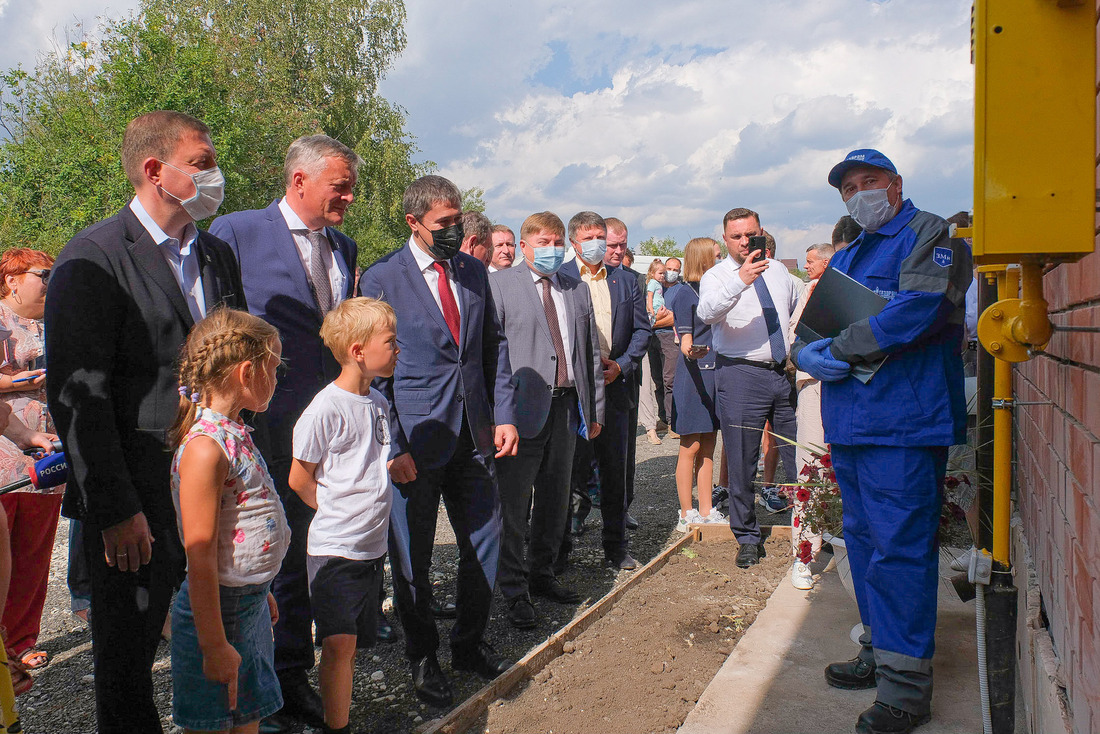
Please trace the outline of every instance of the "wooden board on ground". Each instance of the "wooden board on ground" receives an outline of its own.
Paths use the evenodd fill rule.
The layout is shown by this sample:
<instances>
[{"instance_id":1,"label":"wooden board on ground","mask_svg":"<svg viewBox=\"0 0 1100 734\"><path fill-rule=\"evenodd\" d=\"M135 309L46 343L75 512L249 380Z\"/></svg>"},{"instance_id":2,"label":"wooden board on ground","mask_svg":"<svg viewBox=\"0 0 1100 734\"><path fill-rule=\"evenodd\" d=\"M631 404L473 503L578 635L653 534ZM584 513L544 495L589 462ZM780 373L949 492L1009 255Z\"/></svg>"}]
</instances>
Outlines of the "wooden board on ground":
<instances>
[{"instance_id":1,"label":"wooden board on ground","mask_svg":"<svg viewBox=\"0 0 1100 734\"><path fill-rule=\"evenodd\" d=\"M607 614L622 595L666 564L669 557L700 539L704 526L699 526L659 554L574 620L529 653L508 670L442 718L428 722L418 730L422 734L462 734L485 713L489 705L499 698L506 695L516 686L540 672L546 665L563 653L563 646ZM722 525L728 533L730 527Z\"/></svg>"}]
</instances>

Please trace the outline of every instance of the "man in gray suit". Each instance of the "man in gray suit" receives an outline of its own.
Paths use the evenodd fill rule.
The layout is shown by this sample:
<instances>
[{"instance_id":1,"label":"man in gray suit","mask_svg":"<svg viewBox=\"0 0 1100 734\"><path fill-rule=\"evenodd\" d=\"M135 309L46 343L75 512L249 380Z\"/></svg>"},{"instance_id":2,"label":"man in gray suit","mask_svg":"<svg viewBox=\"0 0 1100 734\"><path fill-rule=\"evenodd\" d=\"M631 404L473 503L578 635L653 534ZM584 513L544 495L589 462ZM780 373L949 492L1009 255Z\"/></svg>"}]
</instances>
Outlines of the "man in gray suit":
<instances>
[{"instance_id":1,"label":"man in gray suit","mask_svg":"<svg viewBox=\"0 0 1100 734\"><path fill-rule=\"evenodd\" d=\"M548 211L529 216L522 225L520 246L526 263L491 274L489 282L498 316L507 338L517 405L525 407L515 415L520 439L518 455L499 459L497 465L503 520L503 532L497 582L508 605L510 624L521 629L534 627L537 622L530 595L541 596L560 603L574 603L580 598L576 592L561 585L552 571L566 526L573 455L578 431L594 440L604 420L604 385L596 323L589 290L577 279L558 272L564 258L565 227L559 217ZM529 506L531 510L530 546L526 563L524 549Z\"/></svg>"}]
</instances>

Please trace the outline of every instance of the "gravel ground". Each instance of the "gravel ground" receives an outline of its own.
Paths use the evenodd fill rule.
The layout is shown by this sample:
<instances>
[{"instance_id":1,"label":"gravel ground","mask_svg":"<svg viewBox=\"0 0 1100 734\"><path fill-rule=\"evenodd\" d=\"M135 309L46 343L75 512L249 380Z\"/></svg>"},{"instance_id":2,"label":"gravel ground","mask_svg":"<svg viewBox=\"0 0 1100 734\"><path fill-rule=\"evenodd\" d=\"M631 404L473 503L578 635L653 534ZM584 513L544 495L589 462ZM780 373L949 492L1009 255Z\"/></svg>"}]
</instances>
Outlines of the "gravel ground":
<instances>
[{"instance_id":1,"label":"gravel ground","mask_svg":"<svg viewBox=\"0 0 1100 734\"><path fill-rule=\"evenodd\" d=\"M63 518L58 531L39 646L51 655L50 665L35 674L35 688L19 699L24 730L33 734L63 734L95 731L90 631L84 623L71 614L65 579L67 565L68 521ZM497 599L486 637L497 650L516 661L613 588L621 574L603 566L598 509L587 520L587 532L577 540L570 567L561 581L581 592L585 599L578 605L562 605L536 599L540 625L531 630L516 630L507 622L505 606ZM395 733L412 732L425 721L447 712L421 703L411 693L411 679L401 643L377 646L358 655L351 721L365 731ZM642 526L631 534L630 553L642 563L646 562L681 535L673 529L678 515L673 473L679 441L667 439L659 446L651 446L640 431L637 446L636 495L631 510ZM454 565L458 554L449 525L441 507L434 576L437 599L454 600ZM162 643L154 668L154 679L165 732L179 731L170 722L171 692L169 647ZM480 689L485 682L475 676L450 672L449 648L444 644L439 651L441 666L451 677L457 704ZM789 513L761 516L762 524L789 524ZM441 637L452 623L440 620Z\"/></svg>"}]
</instances>

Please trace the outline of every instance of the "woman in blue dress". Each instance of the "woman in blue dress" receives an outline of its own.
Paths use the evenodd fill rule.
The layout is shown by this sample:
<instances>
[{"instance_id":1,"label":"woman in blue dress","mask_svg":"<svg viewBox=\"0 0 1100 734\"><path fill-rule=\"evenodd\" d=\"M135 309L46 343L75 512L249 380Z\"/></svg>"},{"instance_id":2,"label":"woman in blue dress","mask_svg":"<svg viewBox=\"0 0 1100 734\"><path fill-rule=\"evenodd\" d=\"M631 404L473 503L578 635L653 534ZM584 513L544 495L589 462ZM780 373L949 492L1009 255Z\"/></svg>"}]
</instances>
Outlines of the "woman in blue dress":
<instances>
[{"instance_id":1,"label":"woman in blue dress","mask_svg":"<svg viewBox=\"0 0 1100 734\"><path fill-rule=\"evenodd\" d=\"M714 373L715 357L711 350L711 327L696 317L699 283L703 273L714 265L721 252L718 242L710 238L695 238L686 245L683 267L684 282L665 293L666 306L674 312L675 330L680 340L680 354L674 383L672 413L673 430L680 435L680 446L676 471L676 481L680 507L677 529L685 532L694 524L727 522L726 516L712 506L713 456L719 426L716 411ZM699 510L692 508L692 485L697 484Z\"/></svg>"}]
</instances>

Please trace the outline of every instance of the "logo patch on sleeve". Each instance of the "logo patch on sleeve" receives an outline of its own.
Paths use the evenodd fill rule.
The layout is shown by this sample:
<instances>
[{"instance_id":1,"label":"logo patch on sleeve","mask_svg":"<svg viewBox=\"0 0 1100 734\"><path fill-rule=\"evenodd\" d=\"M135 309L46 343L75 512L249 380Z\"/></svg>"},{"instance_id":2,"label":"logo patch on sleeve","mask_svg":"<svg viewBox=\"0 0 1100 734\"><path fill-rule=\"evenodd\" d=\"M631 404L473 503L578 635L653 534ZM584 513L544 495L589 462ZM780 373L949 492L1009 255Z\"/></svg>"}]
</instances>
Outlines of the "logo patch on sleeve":
<instances>
[{"instance_id":1,"label":"logo patch on sleeve","mask_svg":"<svg viewBox=\"0 0 1100 734\"><path fill-rule=\"evenodd\" d=\"M952 264L953 252L951 248L947 247L934 247L933 260L939 267L946 268Z\"/></svg>"}]
</instances>

